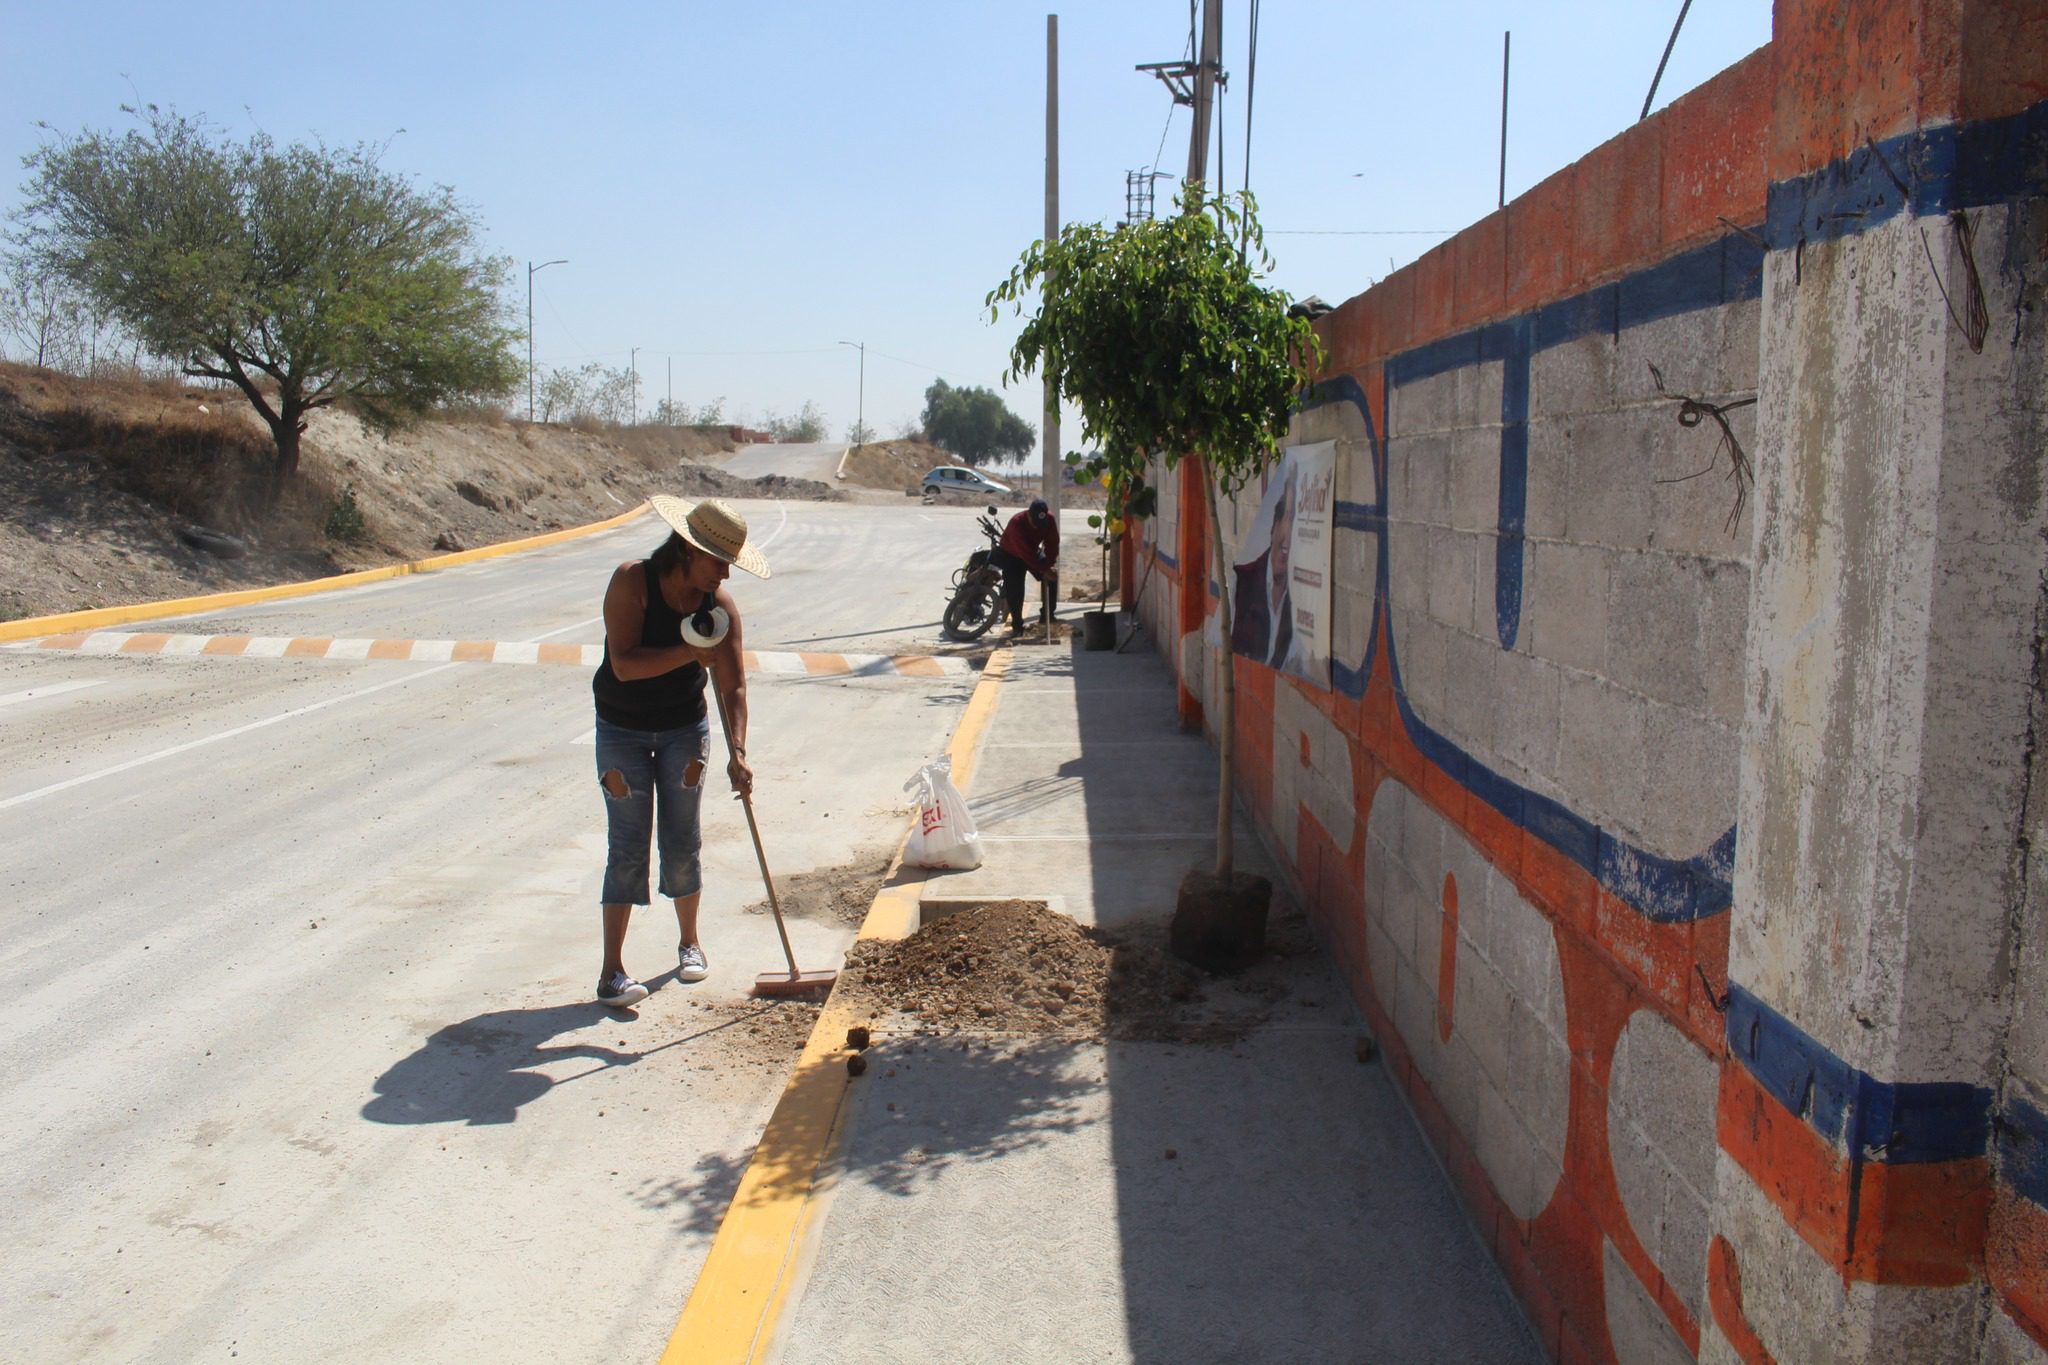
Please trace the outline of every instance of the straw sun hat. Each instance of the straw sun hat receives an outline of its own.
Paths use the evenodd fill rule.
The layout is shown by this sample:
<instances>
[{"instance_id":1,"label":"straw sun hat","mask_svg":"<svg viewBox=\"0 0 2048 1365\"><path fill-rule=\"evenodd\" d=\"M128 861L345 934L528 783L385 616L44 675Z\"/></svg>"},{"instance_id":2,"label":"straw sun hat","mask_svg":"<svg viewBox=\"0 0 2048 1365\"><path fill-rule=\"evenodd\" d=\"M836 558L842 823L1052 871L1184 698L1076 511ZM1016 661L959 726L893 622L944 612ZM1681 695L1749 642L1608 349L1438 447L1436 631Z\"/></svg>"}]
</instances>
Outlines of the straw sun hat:
<instances>
[{"instance_id":1,"label":"straw sun hat","mask_svg":"<svg viewBox=\"0 0 2048 1365\"><path fill-rule=\"evenodd\" d=\"M670 495L656 494L650 498L651 507L673 530L697 548L762 579L767 579L772 575L764 555L747 541L747 526L744 518L723 499L712 498L694 503Z\"/></svg>"}]
</instances>

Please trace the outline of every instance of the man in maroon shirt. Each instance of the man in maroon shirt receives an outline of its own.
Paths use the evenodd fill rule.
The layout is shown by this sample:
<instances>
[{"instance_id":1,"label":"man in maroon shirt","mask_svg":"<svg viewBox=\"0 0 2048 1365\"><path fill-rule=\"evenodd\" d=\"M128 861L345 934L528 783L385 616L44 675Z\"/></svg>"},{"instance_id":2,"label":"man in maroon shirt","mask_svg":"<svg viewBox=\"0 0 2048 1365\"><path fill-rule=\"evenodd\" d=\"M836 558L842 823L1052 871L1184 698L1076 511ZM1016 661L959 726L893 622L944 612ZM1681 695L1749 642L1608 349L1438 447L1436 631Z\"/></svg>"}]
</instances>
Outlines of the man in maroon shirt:
<instances>
[{"instance_id":1,"label":"man in maroon shirt","mask_svg":"<svg viewBox=\"0 0 2048 1365\"><path fill-rule=\"evenodd\" d=\"M1026 510L1015 514L1008 522L997 547L991 554L990 563L1002 570L1004 577L1004 596L1012 633L1021 631L1025 573L1046 582L1057 582L1056 563L1059 551L1059 530L1045 500L1035 498Z\"/></svg>"}]
</instances>

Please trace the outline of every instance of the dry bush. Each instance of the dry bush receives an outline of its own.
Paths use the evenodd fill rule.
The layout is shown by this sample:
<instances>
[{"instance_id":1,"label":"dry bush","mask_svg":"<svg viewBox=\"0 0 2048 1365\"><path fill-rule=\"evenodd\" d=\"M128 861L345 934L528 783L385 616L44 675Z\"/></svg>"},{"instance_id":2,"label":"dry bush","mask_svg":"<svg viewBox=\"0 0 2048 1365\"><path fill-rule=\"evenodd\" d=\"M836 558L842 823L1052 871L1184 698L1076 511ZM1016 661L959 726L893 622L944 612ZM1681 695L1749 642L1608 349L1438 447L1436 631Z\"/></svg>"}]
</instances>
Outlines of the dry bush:
<instances>
[{"instance_id":1,"label":"dry bush","mask_svg":"<svg viewBox=\"0 0 2048 1365\"><path fill-rule=\"evenodd\" d=\"M217 527L246 526L266 513L275 448L238 393L190 388L171 380L102 375L88 381L32 367L0 364L0 377L20 405L6 432L26 453L88 451L97 454L120 486L184 518Z\"/></svg>"},{"instance_id":2,"label":"dry bush","mask_svg":"<svg viewBox=\"0 0 2048 1365\"><path fill-rule=\"evenodd\" d=\"M481 401L445 405L434 410L430 415L430 420L447 423L477 426L504 427L513 424L513 420L503 406Z\"/></svg>"},{"instance_id":3,"label":"dry bush","mask_svg":"<svg viewBox=\"0 0 2048 1365\"><path fill-rule=\"evenodd\" d=\"M657 472L672 471L679 463L699 463L736 448L728 428L722 427L701 428L648 423L638 425L608 427L601 433L606 443L644 469Z\"/></svg>"}]
</instances>

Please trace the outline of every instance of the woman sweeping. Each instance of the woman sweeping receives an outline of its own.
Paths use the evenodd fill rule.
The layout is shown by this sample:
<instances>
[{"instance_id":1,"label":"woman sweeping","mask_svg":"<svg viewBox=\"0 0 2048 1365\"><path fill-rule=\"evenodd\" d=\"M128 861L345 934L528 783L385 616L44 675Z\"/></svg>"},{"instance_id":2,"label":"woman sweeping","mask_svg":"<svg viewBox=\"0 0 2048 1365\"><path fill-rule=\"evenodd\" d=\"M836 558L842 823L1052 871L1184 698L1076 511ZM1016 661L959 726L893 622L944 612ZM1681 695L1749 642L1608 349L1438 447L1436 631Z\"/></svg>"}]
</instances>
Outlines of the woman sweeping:
<instances>
[{"instance_id":1,"label":"woman sweeping","mask_svg":"<svg viewBox=\"0 0 2048 1365\"><path fill-rule=\"evenodd\" d=\"M731 746L726 775L737 797L750 796L753 775L746 761L747 713L740 610L725 584L733 565L765 580L771 571L761 551L748 543L746 522L735 509L717 498L695 503L657 494L650 504L672 531L649 558L622 563L612 574L604 599L605 655L592 680L596 712L596 760L608 821L608 857L603 886L603 958L596 998L604 1005L625 1008L647 997L648 989L625 971L621 955L633 906L649 904L650 838L660 857L659 893L673 899L679 927L677 980L702 981L710 971L697 926L701 889L699 812L710 751L706 676L719 691Z\"/></svg>"}]
</instances>

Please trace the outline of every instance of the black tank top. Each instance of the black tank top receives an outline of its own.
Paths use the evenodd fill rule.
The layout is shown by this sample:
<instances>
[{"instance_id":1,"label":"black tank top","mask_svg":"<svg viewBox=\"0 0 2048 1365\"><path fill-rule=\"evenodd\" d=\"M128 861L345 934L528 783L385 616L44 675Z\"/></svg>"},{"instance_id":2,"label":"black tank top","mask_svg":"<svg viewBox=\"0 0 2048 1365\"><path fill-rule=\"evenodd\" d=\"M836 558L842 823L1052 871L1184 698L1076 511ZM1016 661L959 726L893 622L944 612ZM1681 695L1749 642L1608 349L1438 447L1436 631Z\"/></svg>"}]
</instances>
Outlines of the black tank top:
<instances>
[{"instance_id":1,"label":"black tank top","mask_svg":"<svg viewBox=\"0 0 2048 1365\"><path fill-rule=\"evenodd\" d=\"M667 730L692 725L704 720L706 669L696 662L652 677L622 681L613 670L607 638L605 657L594 675L592 687L597 715L606 722L636 730ZM681 628L682 616L669 605L660 589L657 573L651 561L643 561L646 605L642 626L642 643L649 647L670 647L682 644Z\"/></svg>"}]
</instances>

